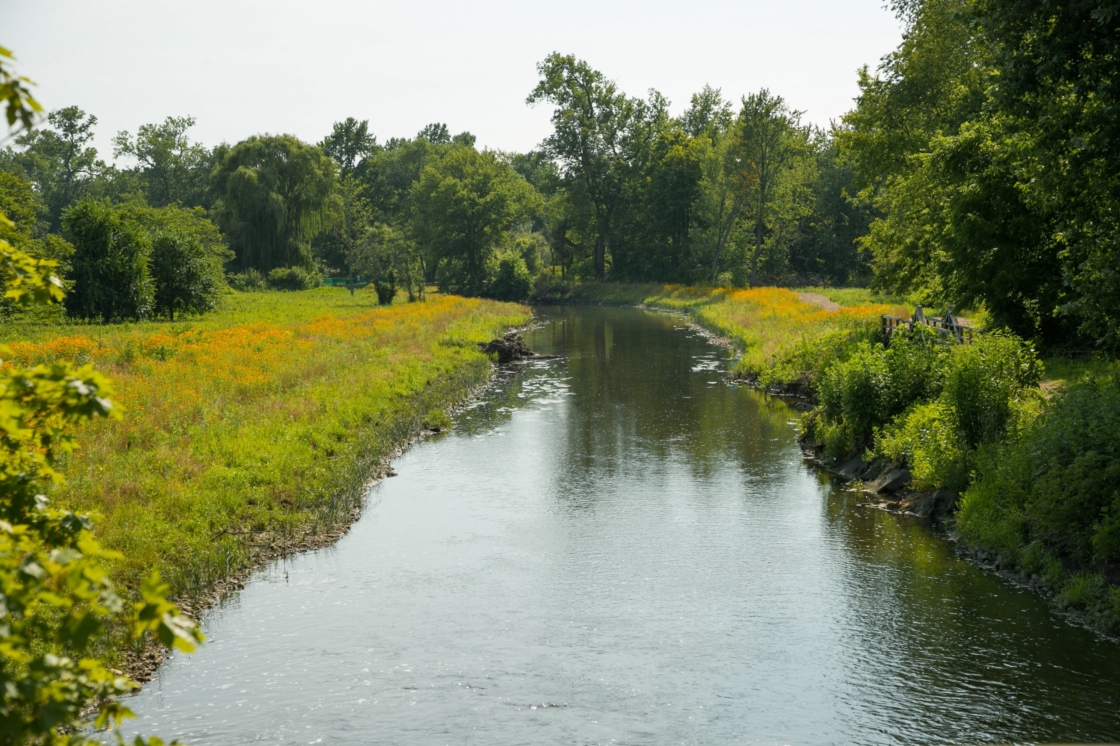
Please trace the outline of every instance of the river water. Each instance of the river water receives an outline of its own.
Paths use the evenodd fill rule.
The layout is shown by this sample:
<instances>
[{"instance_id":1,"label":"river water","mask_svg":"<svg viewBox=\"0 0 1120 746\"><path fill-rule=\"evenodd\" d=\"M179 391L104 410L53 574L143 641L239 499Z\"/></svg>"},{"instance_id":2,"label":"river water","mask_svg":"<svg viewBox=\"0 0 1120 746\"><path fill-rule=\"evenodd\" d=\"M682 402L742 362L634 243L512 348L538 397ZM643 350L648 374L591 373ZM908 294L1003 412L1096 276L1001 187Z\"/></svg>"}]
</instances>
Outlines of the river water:
<instances>
[{"instance_id":1,"label":"river water","mask_svg":"<svg viewBox=\"0 0 1120 746\"><path fill-rule=\"evenodd\" d=\"M197 744L852 744L1120 740L1120 648L1052 614L1041 599L956 559L950 544L913 520L857 506L858 500L803 463L795 439L795 413L777 400L721 382L728 356L674 316L627 309L543 309L541 327L526 336L532 349L561 357L533 363L457 419L455 430L416 446L394 465L400 475L372 488L363 517L336 546L272 565L204 620L208 643L193 656L175 656L130 704L140 716L131 729Z\"/></svg>"}]
</instances>

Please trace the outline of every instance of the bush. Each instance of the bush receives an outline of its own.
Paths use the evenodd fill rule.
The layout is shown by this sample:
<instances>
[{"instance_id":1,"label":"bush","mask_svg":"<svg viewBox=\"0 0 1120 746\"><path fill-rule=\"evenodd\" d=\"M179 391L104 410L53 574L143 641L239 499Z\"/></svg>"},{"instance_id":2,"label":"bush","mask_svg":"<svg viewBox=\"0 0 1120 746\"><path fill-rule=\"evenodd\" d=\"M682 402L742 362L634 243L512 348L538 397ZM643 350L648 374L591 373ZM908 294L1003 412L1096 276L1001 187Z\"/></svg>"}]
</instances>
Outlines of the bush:
<instances>
[{"instance_id":1,"label":"bush","mask_svg":"<svg viewBox=\"0 0 1120 746\"><path fill-rule=\"evenodd\" d=\"M984 453L977 463L977 478L964 494L957 524L967 540L980 546L1008 548L1031 546L1031 553L1043 552L1078 567L1106 569L1120 566L1120 443L1115 436L1120 430L1120 385L1114 373L1073 384L1046 404L1041 414L1014 431L1009 441Z\"/></svg>"},{"instance_id":2,"label":"bush","mask_svg":"<svg viewBox=\"0 0 1120 746\"><path fill-rule=\"evenodd\" d=\"M317 271L309 271L300 267L275 268L269 272L267 277L269 286L278 290L296 291L312 289L321 286L322 276Z\"/></svg>"},{"instance_id":3,"label":"bush","mask_svg":"<svg viewBox=\"0 0 1120 746\"><path fill-rule=\"evenodd\" d=\"M157 236L152 245L151 272L155 284L154 301L155 311L173 320L177 311L181 313L203 313L215 307L222 283L222 269L220 261L206 250L202 244L189 235L169 233Z\"/></svg>"},{"instance_id":4,"label":"bush","mask_svg":"<svg viewBox=\"0 0 1120 746\"><path fill-rule=\"evenodd\" d=\"M947 359L944 388L945 401L955 412L961 436L971 448L983 442L994 442L1003 435L1011 415L1013 403L1028 389L1037 386L1042 372L1041 365L1034 350L1012 335L994 333L977 336L971 344L957 347Z\"/></svg>"},{"instance_id":5,"label":"bush","mask_svg":"<svg viewBox=\"0 0 1120 746\"><path fill-rule=\"evenodd\" d=\"M889 370L884 349L863 342L848 359L837 362L825 371L819 386L819 395L824 423L836 426L838 432L833 435L831 449L843 448L846 452L865 444L870 440L875 428L885 423L884 401L889 382ZM834 450L831 456L845 455Z\"/></svg>"},{"instance_id":6,"label":"bush","mask_svg":"<svg viewBox=\"0 0 1120 746\"><path fill-rule=\"evenodd\" d=\"M74 247L71 274L73 285L65 300L67 315L83 319L99 319L105 323L125 319L142 319L151 312L153 291L148 264L150 243L144 230L137 224L124 218L120 210L106 203L90 199L78 203L64 212L63 225Z\"/></svg>"},{"instance_id":7,"label":"bush","mask_svg":"<svg viewBox=\"0 0 1120 746\"><path fill-rule=\"evenodd\" d=\"M397 293L396 276L395 271L390 270L386 278L380 278L373 283L378 299L378 304L384 306L391 305Z\"/></svg>"},{"instance_id":8,"label":"bush","mask_svg":"<svg viewBox=\"0 0 1120 746\"><path fill-rule=\"evenodd\" d=\"M572 284L564 280L560 268L554 266L544 268L533 278L531 298L542 301L551 300L560 300L569 296L572 291Z\"/></svg>"},{"instance_id":9,"label":"bush","mask_svg":"<svg viewBox=\"0 0 1120 746\"><path fill-rule=\"evenodd\" d=\"M880 433L876 446L876 453L889 457L893 461L907 464L914 478L914 486L920 488L945 487L958 492L964 490L968 484L971 451L962 443L955 411L945 401L938 400L916 405Z\"/></svg>"},{"instance_id":10,"label":"bush","mask_svg":"<svg viewBox=\"0 0 1120 746\"><path fill-rule=\"evenodd\" d=\"M238 291L247 292L260 291L265 289L269 286L267 279L261 272L254 268L249 268L243 273L236 273L228 276L227 281L230 287Z\"/></svg>"},{"instance_id":11,"label":"bush","mask_svg":"<svg viewBox=\"0 0 1120 746\"><path fill-rule=\"evenodd\" d=\"M499 300L510 301L523 301L529 298L531 283L531 277L525 261L521 256L514 254L502 254L491 268L491 277L488 283L486 295Z\"/></svg>"}]
</instances>

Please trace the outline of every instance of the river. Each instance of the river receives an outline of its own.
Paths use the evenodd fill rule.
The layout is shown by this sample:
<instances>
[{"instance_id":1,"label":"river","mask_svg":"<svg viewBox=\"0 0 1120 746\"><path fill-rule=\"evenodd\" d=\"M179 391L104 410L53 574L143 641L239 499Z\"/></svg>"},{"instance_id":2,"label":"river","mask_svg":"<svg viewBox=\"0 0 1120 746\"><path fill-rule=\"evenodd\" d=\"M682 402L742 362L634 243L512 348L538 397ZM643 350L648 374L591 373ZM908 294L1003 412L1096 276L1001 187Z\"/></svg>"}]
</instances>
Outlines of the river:
<instances>
[{"instance_id":1,"label":"river","mask_svg":"<svg viewBox=\"0 0 1120 746\"><path fill-rule=\"evenodd\" d=\"M176 655L129 704L140 715L128 729L194 744L860 744L1120 740L1120 647L1051 613L1042 599L958 560L949 543L916 521L868 508L803 462L795 440L796 413L779 401L721 381L729 356L675 316L632 309L543 308L540 327L525 336L532 349L560 357L532 363L457 418L453 431L417 445L394 464L399 475L372 488L362 518L336 546L271 565L204 619L208 643L192 656Z\"/></svg>"}]
</instances>

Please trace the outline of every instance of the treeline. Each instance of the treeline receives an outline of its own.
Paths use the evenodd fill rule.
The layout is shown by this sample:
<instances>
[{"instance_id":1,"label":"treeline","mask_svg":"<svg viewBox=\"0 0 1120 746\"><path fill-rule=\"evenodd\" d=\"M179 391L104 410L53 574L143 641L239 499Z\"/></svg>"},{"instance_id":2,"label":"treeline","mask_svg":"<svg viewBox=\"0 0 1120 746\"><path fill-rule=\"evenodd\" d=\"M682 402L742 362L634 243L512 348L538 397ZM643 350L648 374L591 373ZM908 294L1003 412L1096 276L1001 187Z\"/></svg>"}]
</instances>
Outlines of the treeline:
<instances>
[{"instance_id":1,"label":"treeline","mask_svg":"<svg viewBox=\"0 0 1120 746\"><path fill-rule=\"evenodd\" d=\"M1115 3L1077 0L1037 3L1020 0L894 0L891 5L907 25L902 45L874 72L862 70L858 103L833 134L836 145L857 176L857 198L872 207L878 217L861 243L872 252L875 283L887 290L919 293L927 299L985 308L993 323L1052 348L1116 348L1120 331L1120 169L1120 12Z\"/></svg>"},{"instance_id":2,"label":"treeline","mask_svg":"<svg viewBox=\"0 0 1120 746\"><path fill-rule=\"evenodd\" d=\"M537 150L523 154L477 149L472 135L432 123L412 138L377 139L365 121L338 122L316 146L286 135L260 135L211 149L191 140L189 116L114 137L114 153L136 164L124 169L109 165L89 145L97 121L74 106L50 114L49 125L22 136L0 155L0 169L32 186L22 191L11 179L0 182L4 209L36 215L17 222L36 251L66 261L86 250L75 218L66 217L83 200L99 200L126 222L137 204L158 211L179 208L216 225L229 255L199 239L178 241L175 255L196 257L193 285L126 306L171 312L204 309L213 265L222 263L231 284L242 289L317 285L322 276L378 281L386 298L399 286L418 299L428 282L446 291L513 299L562 296L568 283L585 279L722 285L868 284L925 304L984 310L990 323L1051 349L1115 349L1120 340L1120 162L1116 40L1120 38L1120 16L1107 2L1051 2L1042 6L1017 0L896 0L891 6L906 25L902 44L875 69L859 71L860 94L853 109L826 131L801 123L800 113L767 89L732 101L708 86L693 96L678 117L660 92L632 98L607 77L572 55L550 54L526 103L551 107L553 130ZM153 251L161 229L150 212L145 235Z\"/></svg>"},{"instance_id":3,"label":"treeline","mask_svg":"<svg viewBox=\"0 0 1120 746\"><path fill-rule=\"evenodd\" d=\"M681 117L670 116L668 102L654 91L645 100L627 97L599 72L572 57L552 55L540 65L541 81L528 100L553 104L555 130L538 151L520 154L478 149L470 132L452 135L445 123L428 125L414 137L378 141L366 121L344 120L315 146L288 135L261 135L211 149L190 139L191 117L174 117L114 137L113 155L134 164L124 168L106 163L91 145L97 118L74 106L51 112L45 126L26 132L0 154L0 206L16 218L11 240L32 254L59 261L72 288L67 307L69 315L106 321L206 311L225 282L243 291L268 286L295 289L317 285L323 276L377 284L383 301L401 288L417 300L430 282L447 292L515 300L554 294L576 279L648 280L739 285L801 282L838 284L868 280L868 256L856 243L870 222L870 211L844 197L854 178L827 134L804 125L782 99L765 91L743 98L737 107L709 87L694 96Z\"/></svg>"}]
</instances>

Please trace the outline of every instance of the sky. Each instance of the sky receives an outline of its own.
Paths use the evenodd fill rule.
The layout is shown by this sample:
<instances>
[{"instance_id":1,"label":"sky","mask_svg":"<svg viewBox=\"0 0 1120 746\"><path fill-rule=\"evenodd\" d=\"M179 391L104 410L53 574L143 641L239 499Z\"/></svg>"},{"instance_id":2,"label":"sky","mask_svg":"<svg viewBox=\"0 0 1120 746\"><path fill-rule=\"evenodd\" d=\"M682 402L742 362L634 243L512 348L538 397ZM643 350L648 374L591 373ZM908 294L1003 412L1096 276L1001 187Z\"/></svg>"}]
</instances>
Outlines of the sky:
<instances>
[{"instance_id":1,"label":"sky","mask_svg":"<svg viewBox=\"0 0 1120 746\"><path fill-rule=\"evenodd\" d=\"M880 0L601 0L464 2L379 0L189 0L0 0L0 44L14 51L19 71L37 82L36 96L48 110L75 104L98 117L96 144L103 158L110 159L114 134L173 116L192 115L198 122L187 136L211 146L261 133L289 133L314 143L330 132L332 123L350 116L367 120L378 138L412 137L428 122L446 122L452 132L471 131L480 147L523 152L537 146L550 132L550 108L524 103L537 81L536 64L553 51L576 54L636 97L655 87L671 101L673 114L683 112L693 94L708 83L733 100L764 87L781 96L808 121L824 127L852 107L858 67L875 64L901 41L901 25Z\"/></svg>"}]
</instances>

